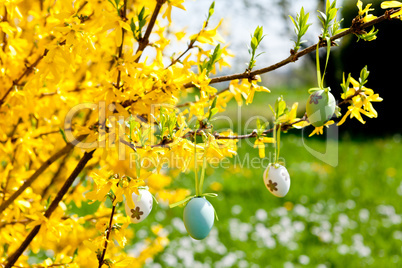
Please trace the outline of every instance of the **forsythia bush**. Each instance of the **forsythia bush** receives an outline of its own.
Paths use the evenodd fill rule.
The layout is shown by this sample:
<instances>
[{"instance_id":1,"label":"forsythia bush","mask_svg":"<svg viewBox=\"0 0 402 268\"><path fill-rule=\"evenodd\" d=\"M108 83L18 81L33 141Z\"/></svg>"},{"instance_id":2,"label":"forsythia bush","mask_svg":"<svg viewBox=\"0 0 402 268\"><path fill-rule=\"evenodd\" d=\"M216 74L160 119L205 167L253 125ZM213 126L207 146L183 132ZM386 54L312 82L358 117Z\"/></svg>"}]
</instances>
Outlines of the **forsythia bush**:
<instances>
[{"instance_id":1,"label":"forsythia bush","mask_svg":"<svg viewBox=\"0 0 402 268\"><path fill-rule=\"evenodd\" d=\"M309 28L309 14L303 10L291 19L295 27L295 46L291 49L289 57L280 62L254 71L258 47L264 38L262 26L256 29L250 42L250 61L244 73L222 76L216 74L219 69L229 66L227 58L231 56L219 32L219 25L210 25L209 21L214 12L214 2L206 12L207 16L199 32L191 35L183 31L172 32L171 10L177 8L185 10L182 0L133 1L129 0L57 0L0 0L0 113L2 117L0 121L0 265L7 267L32 265L28 258L42 251L52 250L54 256L33 267L140 267L149 258L162 251L169 241L161 226L156 223L148 223L153 236L144 240L144 246L139 256L135 258L128 256L124 249L128 241L135 236L134 230L128 227L131 221L145 216L137 205L145 192L150 191L159 202L173 206L186 203L193 197L216 195L201 193L206 163L235 155L237 139L254 138L261 157L264 157L265 143L276 143L278 148L280 133L292 128L302 128L312 123L316 127L311 135L323 133L323 127L335 123L337 117L339 126L349 117L365 123L363 116L378 117L372 103L383 100L373 90L365 87L369 71L364 67L359 78L344 77L343 92L337 105L330 103L319 104L332 95L324 85L324 76L317 60L317 87L309 90L310 97L305 100L312 110L300 118L296 118L297 102L287 108L285 100L279 98L271 108L275 116L273 128L260 123L253 133L238 136L230 130L218 133L213 130L213 116L225 110L228 102L233 98L239 105L252 103L256 91L271 92L260 84L259 74L269 72L286 65L309 53L325 47L328 55L338 39L348 34L354 34L366 41L375 40L377 32L372 25L388 19L401 18L400 2L394 1L383 2L382 8L391 8L378 18L370 14L370 4L364 8L360 0L357 4L358 13L350 28L341 28L335 1L327 1L326 10L318 14L322 24L322 32L316 44L301 50L302 37ZM196 187L195 196L187 189L170 189L174 171L186 172L202 168L200 180L195 175ZM96 212L85 215L74 213L87 203L99 202ZM170 53L178 42L187 42L187 50ZM225 81L231 81L226 89L218 91L213 85ZM123 202L132 215L125 215ZM318 111L321 117L315 120L313 114ZM277 164L279 153L277 148L276 154Z\"/></svg>"}]
</instances>

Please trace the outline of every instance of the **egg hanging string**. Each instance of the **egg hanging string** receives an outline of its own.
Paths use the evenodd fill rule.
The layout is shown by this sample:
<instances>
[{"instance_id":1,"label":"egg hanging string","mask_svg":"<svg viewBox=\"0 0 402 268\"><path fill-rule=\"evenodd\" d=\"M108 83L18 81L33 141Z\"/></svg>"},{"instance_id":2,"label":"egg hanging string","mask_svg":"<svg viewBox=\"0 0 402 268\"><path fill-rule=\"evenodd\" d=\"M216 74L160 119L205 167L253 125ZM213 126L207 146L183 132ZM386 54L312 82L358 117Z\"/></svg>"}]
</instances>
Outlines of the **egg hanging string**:
<instances>
[{"instance_id":1,"label":"egg hanging string","mask_svg":"<svg viewBox=\"0 0 402 268\"><path fill-rule=\"evenodd\" d=\"M279 163L280 147L280 142L281 128L281 124L276 124L275 122L274 127L274 131L275 149L275 164L277 164Z\"/></svg>"},{"instance_id":2,"label":"egg hanging string","mask_svg":"<svg viewBox=\"0 0 402 268\"><path fill-rule=\"evenodd\" d=\"M194 137L194 166L195 182L195 188L196 196L199 196L199 189L198 185L199 185L198 179L197 164L197 155L196 146L197 148L196 142L197 132L196 130Z\"/></svg>"},{"instance_id":3,"label":"egg hanging string","mask_svg":"<svg viewBox=\"0 0 402 268\"><path fill-rule=\"evenodd\" d=\"M203 137L207 142L205 143L203 157L203 161L201 173L200 182L198 186L198 194L201 195L202 195L203 189L203 185L205 176L206 162L206 155L210 145L210 140L211 136L207 137L203 131Z\"/></svg>"},{"instance_id":4,"label":"egg hanging string","mask_svg":"<svg viewBox=\"0 0 402 268\"><path fill-rule=\"evenodd\" d=\"M192 198L199 197L215 197L219 196L215 193L203 193L203 185L205 177L205 173L207 161L206 160L206 155L210 145L210 139L212 139L212 136L207 137L205 133L203 131L202 133L205 140L205 141L203 157L203 163L202 167L200 180L198 180L197 165L196 139L194 139L194 159L195 165L194 163L195 175L195 184L196 194L194 195L189 196L182 200L175 203L169 205L170 209L171 208L184 204L185 204L191 200ZM216 220L217 219L218 221L218 217L214 208Z\"/></svg>"},{"instance_id":5,"label":"egg hanging string","mask_svg":"<svg viewBox=\"0 0 402 268\"><path fill-rule=\"evenodd\" d=\"M319 50L321 41L317 43L316 56L316 61L317 79L319 89L324 89L324 79L328 63L329 59L330 52L331 46L331 41L329 37L326 37L327 48L326 59L324 70L323 74L321 75L320 63Z\"/></svg>"}]
</instances>

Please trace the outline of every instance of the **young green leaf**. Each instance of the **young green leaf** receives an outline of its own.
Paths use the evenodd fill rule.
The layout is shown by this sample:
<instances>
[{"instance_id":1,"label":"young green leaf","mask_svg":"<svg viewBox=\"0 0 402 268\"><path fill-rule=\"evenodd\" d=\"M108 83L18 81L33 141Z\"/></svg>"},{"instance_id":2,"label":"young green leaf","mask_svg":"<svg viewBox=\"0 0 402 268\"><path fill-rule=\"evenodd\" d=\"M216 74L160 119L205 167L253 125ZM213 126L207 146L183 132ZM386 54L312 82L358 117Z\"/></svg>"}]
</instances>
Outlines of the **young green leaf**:
<instances>
[{"instance_id":1,"label":"young green leaf","mask_svg":"<svg viewBox=\"0 0 402 268\"><path fill-rule=\"evenodd\" d=\"M311 24L307 24L309 16L309 13L305 14L304 9L303 7L302 7L299 14L296 15L296 20L291 16L289 14L290 19L291 19L294 26L294 30L297 35L297 39L298 40L294 41L295 45L294 49L293 49L295 52L299 50L300 46L304 41L300 40L306 33Z\"/></svg>"},{"instance_id":2,"label":"young green leaf","mask_svg":"<svg viewBox=\"0 0 402 268\"><path fill-rule=\"evenodd\" d=\"M209 8L208 17L207 16L207 20L208 22L210 18L214 13L215 1L213 1Z\"/></svg>"},{"instance_id":3,"label":"young green leaf","mask_svg":"<svg viewBox=\"0 0 402 268\"><path fill-rule=\"evenodd\" d=\"M59 127L59 131L61 134L64 141L68 144L68 143L65 133L63 129Z\"/></svg>"},{"instance_id":4,"label":"young green leaf","mask_svg":"<svg viewBox=\"0 0 402 268\"><path fill-rule=\"evenodd\" d=\"M251 56L248 66L248 70L252 70L255 65L256 59L258 56L262 54L263 53L256 55L256 51L260 43L264 37L263 34L263 28L262 26L258 26L255 30L250 42L250 47L248 50L248 51Z\"/></svg>"}]
</instances>

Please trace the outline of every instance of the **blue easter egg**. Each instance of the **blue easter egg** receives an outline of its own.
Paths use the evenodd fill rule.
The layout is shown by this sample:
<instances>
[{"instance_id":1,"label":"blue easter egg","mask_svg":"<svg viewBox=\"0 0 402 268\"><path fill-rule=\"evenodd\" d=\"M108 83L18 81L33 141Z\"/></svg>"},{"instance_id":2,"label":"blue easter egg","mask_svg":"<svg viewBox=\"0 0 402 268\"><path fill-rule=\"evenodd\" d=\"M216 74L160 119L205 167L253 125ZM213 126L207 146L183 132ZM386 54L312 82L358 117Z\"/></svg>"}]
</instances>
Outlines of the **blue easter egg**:
<instances>
[{"instance_id":1,"label":"blue easter egg","mask_svg":"<svg viewBox=\"0 0 402 268\"><path fill-rule=\"evenodd\" d=\"M214 223L214 209L209 201L202 197L195 197L189 201L184 209L183 218L184 224L188 233L191 237L195 239L200 240L204 239L209 233Z\"/></svg>"}]
</instances>

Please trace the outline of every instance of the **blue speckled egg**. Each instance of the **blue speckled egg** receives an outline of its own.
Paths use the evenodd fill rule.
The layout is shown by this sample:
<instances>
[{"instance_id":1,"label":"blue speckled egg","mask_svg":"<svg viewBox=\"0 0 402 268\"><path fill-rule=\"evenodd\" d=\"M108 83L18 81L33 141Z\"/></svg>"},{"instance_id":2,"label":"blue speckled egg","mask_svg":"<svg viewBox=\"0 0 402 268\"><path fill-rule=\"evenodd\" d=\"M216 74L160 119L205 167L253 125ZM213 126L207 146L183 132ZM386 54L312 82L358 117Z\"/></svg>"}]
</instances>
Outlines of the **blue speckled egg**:
<instances>
[{"instance_id":1,"label":"blue speckled egg","mask_svg":"<svg viewBox=\"0 0 402 268\"><path fill-rule=\"evenodd\" d=\"M214 223L214 209L209 201L202 197L195 197L189 201L184 209L183 218L184 224L187 231L191 237L195 239L200 240L204 239L209 233Z\"/></svg>"}]
</instances>

